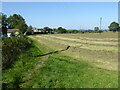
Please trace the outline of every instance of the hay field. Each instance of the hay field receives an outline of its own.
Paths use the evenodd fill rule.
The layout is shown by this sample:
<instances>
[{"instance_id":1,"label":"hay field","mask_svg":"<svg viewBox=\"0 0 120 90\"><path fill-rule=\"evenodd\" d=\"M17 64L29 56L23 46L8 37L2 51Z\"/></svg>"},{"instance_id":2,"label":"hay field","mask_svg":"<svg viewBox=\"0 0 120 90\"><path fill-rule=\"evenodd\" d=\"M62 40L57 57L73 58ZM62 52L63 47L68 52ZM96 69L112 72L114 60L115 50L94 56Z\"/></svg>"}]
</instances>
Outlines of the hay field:
<instances>
[{"instance_id":1,"label":"hay field","mask_svg":"<svg viewBox=\"0 0 120 90\"><path fill-rule=\"evenodd\" d=\"M66 51L63 52L64 54L73 58L77 58L77 60L83 59L86 60L91 63L98 67L111 70L117 70L118 68L118 33L108 32L104 32L106 33L95 33L77 34L59 34L41 35L35 35L30 37L33 38L41 43L45 45L49 48L52 48L54 50L60 50L64 49L68 46L70 46L70 48Z\"/></svg>"}]
</instances>

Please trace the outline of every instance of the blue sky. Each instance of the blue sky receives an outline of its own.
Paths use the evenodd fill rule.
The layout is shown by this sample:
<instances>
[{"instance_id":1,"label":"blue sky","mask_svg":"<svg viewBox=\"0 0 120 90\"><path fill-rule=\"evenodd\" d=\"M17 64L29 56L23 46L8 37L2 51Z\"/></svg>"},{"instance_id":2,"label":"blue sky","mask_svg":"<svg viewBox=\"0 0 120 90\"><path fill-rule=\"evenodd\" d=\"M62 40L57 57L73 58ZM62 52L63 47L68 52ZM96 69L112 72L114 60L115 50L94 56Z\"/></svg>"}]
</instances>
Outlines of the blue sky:
<instances>
[{"instance_id":1,"label":"blue sky","mask_svg":"<svg viewBox=\"0 0 120 90\"><path fill-rule=\"evenodd\" d=\"M102 29L107 29L109 24L113 21L119 22L118 21L118 3L116 2L15 2L3 2L2 5L2 12L9 16L13 14L18 14L22 15L25 19L28 25L32 25L33 27L42 28L46 26L53 28L62 27L66 28L67 29L92 29L96 26L99 26L100 17L102 17Z\"/></svg>"}]
</instances>

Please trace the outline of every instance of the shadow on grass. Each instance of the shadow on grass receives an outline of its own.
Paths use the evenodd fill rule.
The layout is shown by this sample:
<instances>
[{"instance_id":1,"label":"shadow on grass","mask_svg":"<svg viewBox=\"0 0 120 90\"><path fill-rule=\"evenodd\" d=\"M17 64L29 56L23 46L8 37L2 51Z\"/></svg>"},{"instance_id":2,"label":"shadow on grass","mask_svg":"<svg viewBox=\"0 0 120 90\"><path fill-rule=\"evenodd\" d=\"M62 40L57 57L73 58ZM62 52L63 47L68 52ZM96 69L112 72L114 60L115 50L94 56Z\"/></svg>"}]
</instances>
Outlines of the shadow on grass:
<instances>
[{"instance_id":1,"label":"shadow on grass","mask_svg":"<svg viewBox=\"0 0 120 90\"><path fill-rule=\"evenodd\" d=\"M41 55L34 56L37 57L44 56L52 54L57 53L68 50L70 47L71 46L67 46L67 48L65 49L52 52L51 52Z\"/></svg>"}]
</instances>

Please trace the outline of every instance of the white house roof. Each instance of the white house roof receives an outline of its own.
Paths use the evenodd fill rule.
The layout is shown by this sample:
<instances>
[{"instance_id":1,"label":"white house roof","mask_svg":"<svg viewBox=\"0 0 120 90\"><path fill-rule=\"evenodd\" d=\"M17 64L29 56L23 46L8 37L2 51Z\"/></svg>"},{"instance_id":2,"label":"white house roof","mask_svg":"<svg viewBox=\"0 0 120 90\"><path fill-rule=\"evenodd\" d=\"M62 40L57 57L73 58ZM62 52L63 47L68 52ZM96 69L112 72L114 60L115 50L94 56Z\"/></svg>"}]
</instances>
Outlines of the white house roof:
<instances>
[{"instance_id":1,"label":"white house roof","mask_svg":"<svg viewBox=\"0 0 120 90\"><path fill-rule=\"evenodd\" d=\"M7 33L11 33L18 32L20 30L18 29L7 29Z\"/></svg>"}]
</instances>

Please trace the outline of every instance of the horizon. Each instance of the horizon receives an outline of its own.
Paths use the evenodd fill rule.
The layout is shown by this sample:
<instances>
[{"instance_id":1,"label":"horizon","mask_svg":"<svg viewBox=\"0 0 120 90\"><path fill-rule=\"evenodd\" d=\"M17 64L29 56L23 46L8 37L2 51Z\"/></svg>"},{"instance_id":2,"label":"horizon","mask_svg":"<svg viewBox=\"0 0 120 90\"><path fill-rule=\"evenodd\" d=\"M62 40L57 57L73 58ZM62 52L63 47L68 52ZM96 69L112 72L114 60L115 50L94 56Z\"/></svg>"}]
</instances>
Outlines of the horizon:
<instances>
[{"instance_id":1,"label":"horizon","mask_svg":"<svg viewBox=\"0 0 120 90\"><path fill-rule=\"evenodd\" d=\"M20 14L25 20L27 24L28 25L32 25L33 27L40 28L46 27L55 28L62 27L68 29L76 29L78 30L83 29L87 30L90 29L94 30L94 27L100 27L100 17L102 17L102 30L107 29L111 22L116 21L114 22L118 22L118 3L116 2L36 2L2 2L2 12L7 15L7 17L14 14Z\"/></svg>"}]
</instances>

